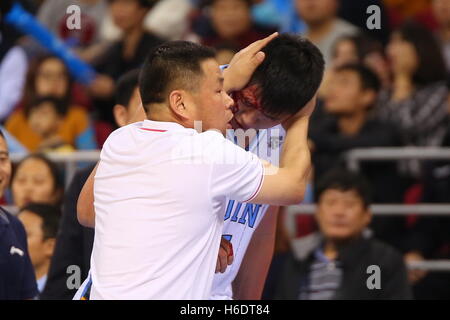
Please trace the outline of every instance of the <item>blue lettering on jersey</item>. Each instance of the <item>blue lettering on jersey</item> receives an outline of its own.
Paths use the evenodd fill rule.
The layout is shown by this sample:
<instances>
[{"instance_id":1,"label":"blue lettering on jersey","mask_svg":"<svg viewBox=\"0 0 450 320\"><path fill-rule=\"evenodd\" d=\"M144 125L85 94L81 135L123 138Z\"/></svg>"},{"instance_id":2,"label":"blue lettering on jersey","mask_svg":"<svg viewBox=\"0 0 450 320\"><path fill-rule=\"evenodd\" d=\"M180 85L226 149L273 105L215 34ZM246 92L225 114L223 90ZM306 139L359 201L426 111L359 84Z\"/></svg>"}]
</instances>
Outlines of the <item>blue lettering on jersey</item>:
<instances>
[{"instance_id":1,"label":"blue lettering on jersey","mask_svg":"<svg viewBox=\"0 0 450 320\"><path fill-rule=\"evenodd\" d=\"M233 213L233 208L236 200L230 200L228 203L224 219L225 221L231 218L231 222L237 222L242 224L246 224L248 220L248 226L253 229L262 205L258 204L246 204L242 211L241 208L243 204L238 202ZM237 220L240 215L239 221ZM232 211L233 215L231 216Z\"/></svg>"},{"instance_id":2,"label":"blue lettering on jersey","mask_svg":"<svg viewBox=\"0 0 450 320\"><path fill-rule=\"evenodd\" d=\"M248 224L250 228L253 228L255 224L257 216L261 207L261 205L260 204L256 205L252 204L246 204L246 206L244 210L244 212L239 220L239 223L244 224L246 223L246 218L248 215Z\"/></svg>"},{"instance_id":3,"label":"blue lettering on jersey","mask_svg":"<svg viewBox=\"0 0 450 320\"><path fill-rule=\"evenodd\" d=\"M242 203L238 203L235 210L233 215L231 219L231 221L235 222L237 221L239 212L242 205Z\"/></svg>"}]
</instances>

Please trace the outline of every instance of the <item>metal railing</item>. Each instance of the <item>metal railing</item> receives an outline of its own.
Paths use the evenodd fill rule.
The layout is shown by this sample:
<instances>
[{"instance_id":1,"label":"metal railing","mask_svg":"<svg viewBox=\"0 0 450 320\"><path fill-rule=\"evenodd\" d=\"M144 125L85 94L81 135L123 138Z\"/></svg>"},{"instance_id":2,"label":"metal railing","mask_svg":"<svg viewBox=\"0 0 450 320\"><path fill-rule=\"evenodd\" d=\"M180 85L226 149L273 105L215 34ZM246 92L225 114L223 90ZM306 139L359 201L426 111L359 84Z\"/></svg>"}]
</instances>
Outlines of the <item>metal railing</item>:
<instances>
[{"instance_id":1,"label":"metal railing","mask_svg":"<svg viewBox=\"0 0 450 320\"><path fill-rule=\"evenodd\" d=\"M356 149L349 151L346 155L347 166L350 170L359 171L361 161L393 161L413 159L420 160L450 160L450 148L440 148L428 147L424 148L416 147L404 147L400 148L372 148ZM419 204L415 205L393 204L379 204L371 206L371 210L374 215L408 215L412 214L427 215L440 215L438 216L450 215L450 203L446 204ZM77 169L77 164L82 163L94 163L98 161L100 156L100 151L80 151L69 153L48 153L46 154L53 162L65 164L65 180L67 186L69 184ZM299 205L286 207L286 226L290 234L294 235L296 231L295 216L303 214L310 215L314 213L316 209L315 205L306 205ZM441 260L437 261L427 261L417 262L407 266L411 268L436 271L450 271L450 260ZM18 162L27 154L10 154L10 158L12 162ZM11 206L10 210L14 212L15 208Z\"/></svg>"},{"instance_id":2,"label":"metal railing","mask_svg":"<svg viewBox=\"0 0 450 320\"><path fill-rule=\"evenodd\" d=\"M412 205L390 204L381 204L371 205L370 209L373 215L408 215L413 214L433 216L450 216L450 203L446 204L424 204ZM296 223L295 218L299 215L311 215L315 213L317 208L316 204L303 204L301 205L289 206L285 208L285 226L290 236L294 237L296 234ZM424 261L409 262L406 266L410 269L416 269L437 272L450 272L450 260L428 260Z\"/></svg>"},{"instance_id":3,"label":"metal railing","mask_svg":"<svg viewBox=\"0 0 450 320\"><path fill-rule=\"evenodd\" d=\"M347 152L345 156L348 169L354 171L360 171L360 161L388 161L411 160L450 160L450 148L430 147L391 147L387 148L368 148L354 149Z\"/></svg>"}]
</instances>

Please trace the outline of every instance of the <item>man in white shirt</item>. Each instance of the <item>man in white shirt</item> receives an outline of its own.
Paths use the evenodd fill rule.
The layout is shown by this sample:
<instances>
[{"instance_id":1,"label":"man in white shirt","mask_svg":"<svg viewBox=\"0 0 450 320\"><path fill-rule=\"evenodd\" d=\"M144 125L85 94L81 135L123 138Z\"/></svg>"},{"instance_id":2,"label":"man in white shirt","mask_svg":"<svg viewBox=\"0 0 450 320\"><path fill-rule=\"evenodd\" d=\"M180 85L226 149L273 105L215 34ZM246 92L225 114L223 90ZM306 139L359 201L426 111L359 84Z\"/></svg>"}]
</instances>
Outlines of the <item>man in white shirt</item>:
<instances>
[{"instance_id":1,"label":"man in white shirt","mask_svg":"<svg viewBox=\"0 0 450 320\"><path fill-rule=\"evenodd\" d=\"M286 158L290 160L296 158L300 167L301 168L292 169L297 166L294 166L291 162L291 168L289 171L289 165L285 168L279 169L275 175L266 177L265 181L262 186L262 191L256 196L257 202L262 203L272 203L279 204L292 203L292 196L296 196L301 195L304 188L306 178L304 174L308 171L309 161L309 152L306 146L306 131L307 127L308 117L313 108L312 109L311 104L301 114L294 117L299 119L296 121L290 121L290 123L285 122L285 126L294 128L297 133L297 137L301 137L300 139L296 139L300 145L297 149L294 146L294 142L289 143L289 135L286 140L287 144L293 147L297 152L301 151L301 156L299 153L295 154L290 152L286 152L282 155L284 160L286 154L292 154ZM168 110L167 105L161 105L161 102L150 104L152 103L146 103L145 96L143 96L144 104L151 105L149 115L150 118L157 118L162 116L162 120L163 119L171 120L170 123L174 121L168 115L166 111L158 115L157 109L162 106L163 107L160 111L166 110L164 111L170 110L177 116L175 120L183 122L190 118L191 120L182 124L187 127L193 127L192 119L199 119L203 120L203 125L207 128L220 128L224 131L226 120L224 123L224 119L229 121L229 115L227 115L227 111L231 105L229 103L225 110L225 115L223 112L223 108L218 107L220 104L218 98L221 91L217 86L220 81L216 80L215 86L213 78L209 77L211 81L210 82L210 93L209 95L205 89L203 93L195 95L198 97L194 99L188 95L185 96L186 105L190 105L192 106L196 105L201 108L196 109L192 107L190 109L190 114L188 113L183 116L187 109L185 105L182 101L182 95L176 94L173 97L172 94L168 97L171 106ZM254 157L246 154L241 148L239 152L230 147L230 149L226 148L213 149L206 147L206 149L210 154L214 154L221 155L221 157L212 159L208 158L206 162L214 161L219 159L223 159L223 155L233 155L233 153L237 153L234 155L241 155L244 162L239 164L235 171L239 177L239 179L233 180L233 176L235 179L237 176L231 175L227 176L226 180L221 180L219 190L226 190L229 196L231 193L231 198L241 201L243 200L238 199L242 196L242 192L250 191L251 187L255 187L255 185L247 181L245 177L248 177L249 173L255 174L255 172L258 172L257 168L261 168L255 163L254 163L256 171L250 170L252 171L247 172L243 169L249 167L252 162L253 164ZM161 295L161 291L153 295L149 294L146 290L137 294L134 298L158 298L162 299L167 298L194 298L199 296L192 295L192 292L186 292L186 295L180 295L180 290L175 289L176 292L172 292L165 296ZM160 127L158 128L154 128L155 123L152 123L153 127L145 127L146 122L145 121L142 127L136 128L145 131L160 133L166 133L165 129ZM207 75L216 73L217 78L217 72L213 72L216 67L212 61L208 61L209 63L209 72L207 67L205 74ZM196 144L188 140L178 139L184 142L184 145L189 145L191 150L195 149ZM131 285L128 291L139 292L138 287ZM216 101L217 109L212 108L206 109L205 107L207 103L208 106L215 105L214 101ZM153 84L148 88L150 92L155 90L152 79L148 81ZM194 163L202 157L196 158L191 154L189 154L190 160L194 160ZM286 190L282 187L278 186L279 182L283 182L283 186L291 186ZM95 298L95 275L93 274L94 284L93 289L93 298ZM209 137L210 132L206 132L200 140L201 141L204 141L204 137ZM240 191L238 193L233 195L233 187L237 187ZM178 251L176 259L180 259L185 254L181 254ZM211 88L215 88L216 99L214 98L212 93ZM294 171L296 171L297 175L291 175L286 173L290 171ZM169 288L175 288L177 287L176 283L171 283ZM179 129L181 129L178 125L177 127L172 128L175 133ZM242 181L246 182L244 188L237 182L242 182ZM195 287L198 287L198 284L203 282L197 280L193 282L196 283ZM168 262L170 259L161 265L166 266L171 265ZM96 224L98 224L101 220L97 214ZM211 146L209 138L205 140L207 141L207 146ZM218 244L216 250L212 250L215 252L214 258L217 254ZM163 279L162 282L168 285L168 281ZM145 94L146 90L141 88L142 94ZM227 97L225 94L225 105L227 105ZM128 212L127 215L124 219L128 219L130 214ZM180 113L179 115L173 108L175 107ZM119 154L126 154L128 153L119 151ZM173 177L175 178L176 176L180 176L183 174L179 173ZM161 77L161 72L157 72L158 76ZM222 213L218 215L223 218L223 209ZM214 142L215 145L220 145L221 143ZM102 155L106 153L107 148L106 147ZM201 190L201 184L196 186ZM196 199L196 197L187 197L190 199ZM194 255L196 257L196 261L199 261L198 256ZM152 176L155 176L158 172L154 172ZM130 274L132 270L130 270L125 274ZM97 202L96 204L96 210L98 215ZM232 146L229 142L225 145ZM117 200L117 195L112 198ZM109 218L104 221L108 221L108 225L110 220ZM234 89L240 89L237 85ZM186 148L182 148L184 152L186 152ZM167 171L171 172L175 170L171 169ZM96 229L102 229L99 225ZM123 140L120 145L125 144ZM139 167L135 165L137 164L132 164L132 166ZM186 171L193 171L192 168ZM244 178L238 175L243 174ZM95 259L95 251L94 253L93 260ZM155 274L149 271L154 277ZM177 278L179 280L180 274L179 273ZM224 153L220 151L228 150ZM185 156L187 155L186 153L181 153ZM250 180L255 181L254 177ZM212 261L210 254L209 260ZM204 146L203 142L199 144ZM248 158L244 157L245 153ZM94 268L93 266L93 273L95 273ZM192 80L192 76L188 78ZM298 201L298 197L297 197L295 201ZM142 124L137 124L138 127ZM245 166L241 167L242 163ZM107 280L114 280L111 278ZM154 281L153 284L158 283ZM159 93L154 95L158 96ZM208 79L208 76L204 77ZM162 88L156 88L157 90ZM214 191L214 188L210 189ZM282 193L278 192L282 190ZM168 195L165 192L164 195ZM137 245L139 241L137 241L136 244ZM128 265L132 265L130 262ZM299 171L301 173L299 176ZM219 208L219 213L221 210ZM99 232L96 230L97 234ZM116 263L118 261L113 261ZM206 284L209 280L205 282ZM208 195L211 196L211 193ZM192 264L192 261L189 262ZM294 124L291 126L289 125ZM266 201L268 202L261 202ZM141 238L138 239L142 240Z\"/></svg>"}]
</instances>

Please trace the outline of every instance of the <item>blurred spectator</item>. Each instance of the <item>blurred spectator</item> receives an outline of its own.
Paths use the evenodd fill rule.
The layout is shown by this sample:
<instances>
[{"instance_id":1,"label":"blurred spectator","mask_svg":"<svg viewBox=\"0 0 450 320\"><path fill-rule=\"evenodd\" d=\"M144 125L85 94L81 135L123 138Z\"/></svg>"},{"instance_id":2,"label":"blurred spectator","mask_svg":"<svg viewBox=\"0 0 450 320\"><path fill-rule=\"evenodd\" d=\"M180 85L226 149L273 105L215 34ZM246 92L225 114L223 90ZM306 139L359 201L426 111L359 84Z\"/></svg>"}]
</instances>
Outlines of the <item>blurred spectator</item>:
<instances>
[{"instance_id":1,"label":"blurred spectator","mask_svg":"<svg viewBox=\"0 0 450 320\"><path fill-rule=\"evenodd\" d=\"M0 128L7 143L8 147L10 153L20 153L24 154L28 153L28 151L21 143L17 141L17 139L8 132L4 127L0 125Z\"/></svg>"},{"instance_id":2,"label":"blurred spectator","mask_svg":"<svg viewBox=\"0 0 450 320\"><path fill-rule=\"evenodd\" d=\"M226 43L219 44L215 46L216 52L216 60L218 61L219 65L224 65L229 64L234 56L239 50L235 46L230 43Z\"/></svg>"},{"instance_id":3,"label":"blurred spectator","mask_svg":"<svg viewBox=\"0 0 450 320\"><path fill-rule=\"evenodd\" d=\"M339 11L338 13L339 17L356 26L365 32L372 38L384 44L387 42L390 32L390 27L388 11L384 3L384 0L360 0L356 1L352 0L339 0ZM368 14L367 9L374 5L380 8L380 16L381 28L372 30L367 28L367 22L372 13Z\"/></svg>"},{"instance_id":4,"label":"blurred spectator","mask_svg":"<svg viewBox=\"0 0 450 320\"><path fill-rule=\"evenodd\" d=\"M71 47L75 48L78 55L89 62L98 52L104 44L101 36L100 29L107 10L107 0L46 0L40 8L37 16L38 20L52 32ZM80 19L81 29L69 29L67 23L70 16L67 12L68 6L75 5L79 7L81 15Z\"/></svg>"},{"instance_id":5,"label":"blurred spectator","mask_svg":"<svg viewBox=\"0 0 450 320\"><path fill-rule=\"evenodd\" d=\"M334 69L346 64L362 64L369 68L376 73L382 84L382 87L388 87L390 83L390 71L388 63L384 53L384 49L380 43L372 39L365 34L359 33L361 34L343 36L334 43L332 50L332 59L324 77L319 93L321 97L325 96L327 93L329 82L333 75Z\"/></svg>"},{"instance_id":6,"label":"blurred spectator","mask_svg":"<svg viewBox=\"0 0 450 320\"><path fill-rule=\"evenodd\" d=\"M341 155L354 148L392 146L398 146L400 142L396 130L389 125L369 117L370 112L374 105L380 88L380 82L374 73L365 66L348 64L336 69L330 82L329 92L324 101L326 112L331 116L322 123L310 128L310 138L312 142L313 160L315 171L316 181L327 171L336 166L343 165L338 160ZM384 172L389 165L377 164L366 164L365 168L373 174L373 178L383 180L387 177ZM371 181L377 186L381 186L381 192L390 194L393 192L386 192L385 181Z\"/></svg>"},{"instance_id":7,"label":"blurred spectator","mask_svg":"<svg viewBox=\"0 0 450 320\"><path fill-rule=\"evenodd\" d=\"M32 0L0 0L0 16L2 17L0 20L0 63L9 50L17 44L17 40L22 36L21 32L7 23L3 18L10 10L13 3L16 2L20 4L26 10L34 14L36 11L36 7Z\"/></svg>"},{"instance_id":8,"label":"blurred spectator","mask_svg":"<svg viewBox=\"0 0 450 320\"><path fill-rule=\"evenodd\" d=\"M195 10L196 4L193 4L191 0L159 0L146 16L144 23L145 30L151 30L156 35L164 39L173 40L179 40L184 38L189 31L192 10ZM122 32L114 23L109 13L103 21L102 32L103 38L114 41L120 38L122 34Z\"/></svg>"},{"instance_id":9,"label":"blurred spectator","mask_svg":"<svg viewBox=\"0 0 450 320\"><path fill-rule=\"evenodd\" d=\"M436 23L433 18L432 13L430 6L431 0L383 0L389 15L390 25L394 28L401 26L406 20L412 19L419 22L428 28L432 29L436 27Z\"/></svg>"},{"instance_id":10,"label":"blurred spectator","mask_svg":"<svg viewBox=\"0 0 450 320\"><path fill-rule=\"evenodd\" d=\"M146 17L145 21L145 25L147 29L151 30L160 37L172 40L178 40L183 38L189 30L189 14L191 13L192 7L191 1L187 0L160 0Z\"/></svg>"},{"instance_id":11,"label":"blurred spectator","mask_svg":"<svg viewBox=\"0 0 450 320\"><path fill-rule=\"evenodd\" d=\"M205 0L202 4L208 8L210 21L206 21L206 25L212 27L212 30L206 27L209 32L204 33L199 33L202 43L209 46L215 46L221 43L226 42L230 43L240 50L249 45L255 41L267 36L275 30L268 30L254 24L252 19L251 11L253 0Z\"/></svg>"},{"instance_id":12,"label":"blurred spectator","mask_svg":"<svg viewBox=\"0 0 450 320\"><path fill-rule=\"evenodd\" d=\"M332 53L332 58L331 67L338 67L345 64L354 63L362 64L369 68L376 73L382 84L382 87L387 87L390 83L390 70L384 52L384 48L378 41L374 40L365 34L358 34L356 35L344 36L337 41L334 45Z\"/></svg>"},{"instance_id":13,"label":"blurred spectator","mask_svg":"<svg viewBox=\"0 0 450 320\"><path fill-rule=\"evenodd\" d=\"M330 170L337 167L345 167L344 153L356 148L401 146L400 136L394 126L370 117L370 113L375 103L381 85L375 74L366 67L359 65L345 65L336 69L329 83L329 92L325 99L325 110L328 114L328 117L310 128L310 138L312 142L313 160L316 183ZM374 189L373 197L376 203L395 203L402 202L404 188L402 179L398 174L396 164L391 162L367 162L361 164L361 171L366 175ZM403 248L402 231L404 234L406 226L404 218L400 216L393 217L376 217L371 225L377 237L399 248Z\"/></svg>"},{"instance_id":14,"label":"blurred spectator","mask_svg":"<svg viewBox=\"0 0 450 320\"><path fill-rule=\"evenodd\" d=\"M371 202L368 184L360 177L352 173L344 171L335 171L329 173L321 182L316 195L318 206L315 216L319 226L320 231L316 233L292 242L292 253L287 259L281 273L276 296L277 299L324 300L342 299L369 300L392 299L412 299L412 293L407 281L406 269L401 255L393 248L373 238L366 230L371 218L369 206ZM368 286L370 274L369 266L378 266L381 273L379 279L379 289L371 290Z\"/></svg>"},{"instance_id":15,"label":"blurred spectator","mask_svg":"<svg viewBox=\"0 0 450 320\"><path fill-rule=\"evenodd\" d=\"M156 2L155 0L109 0L109 9L115 24L122 30L123 34L122 39L115 42L96 59L94 65L99 74L90 87L92 95L96 98L95 105L100 120L105 120L114 125L114 120L112 116L112 108L114 104L113 100L115 87L115 82L120 76L133 69L139 68L150 50L162 43L161 39L144 29L143 21L146 15Z\"/></svg>"},{"instance_id":16,"label":"blurred spectator","mask_svg":"<svg viewBox=\"0 0 450 320\"><path fill-rule=\"evenodd\" d=\"M42 293L47 281L47 275L54 250L60 215L60 209L51 205L34 203L29 203L20 210L18 217L23 224L27 235L27 239L30 257L34 268L39 293Z\"/></svg>"},{"instance_id":17,"label":"blurred spectator","mask_svg":"<svg viewBox=\"0 0 450 320\"><path fill-rule=\"evenodd\" d=\"M42 203L56 205L60 204L63 193L63 184L56 164L43 155L39 154L32 154L21 160L17 165L14 172L11 185L14 201L14 205L21 208L32 202Z\"/></svg>"},{"instance_id":18,"label":"blurred spectator","mask_svg":"<svg viewBox=\"0 0 450 320\"><path fill-rule=\"evenodd\" d=\"M65 195L64 202L62 219L59 234L57 238L55 251L50 268L47 285L40 299L71 299L77 291L68 289L66 284L68 275L66 271L68 266L73 265L79 266L81 270L81 278L86 279L90 268L90 260L94 237L94 229L87 228L80 225L77 219L77 200L85 182L93 170L92 166L79 171L74 177ZM118 126L122 126L137 121L141 121L146 117L141 102L138 87L138 70L134 70L129 72L120 78L117 84L116 97L116 104L114 108L114 117Z\"/></svg>"},{"instance_id":19,"label":"blurred spectator","mask_svg":"<svg viewBox=\"0 0 450 320\"><path fill-rule=\"evenodd\" d=\"M8 300L31 299L37 296L38 293L35 275L28 252L27 239L25 230L21 222L14 216L0 206L0 249L2 253L0 267L0 300ZM4 191L8 186L11 174L11 162L9 156L8 148L2 132L0 130L0 196L3 196Z\"/></svg>"},{"instance_id":20,"label":"blurred spectator","mask_svg":"<svg viewBox=\"0 0 450 320\"><path fill-rule=\"evenodd\" d=\"M419 146L439 146L446 131L446 110L448 91L445 84L446 76L446 67L437 41L427 29L413 22L408 22L399 29L393 32L387 50L387 54L390 61L393 75L392 86L389 90L383 90L380 96L376 113L379 119L391 122L402 130L404 144Z\"/></svg>"},{"instance_id":21,"label":"blurred spectator","mask_svg":"<svg viewBox=\"0 0 450 320\"><path fill-rule=\"evenodd\" d=\"M339 0L296 0L296 7L299 15L307 25L308 29L305 36L315 44L320 49L324 56L326 64L326 68L330 66L333 44L340 38L345 35L352 35L358 33L359 29L353 25L337 17L339 6Z\"/></svg>"},{"instance_id":22,"label":"blurred spectator","mask_svg":"<svg viewBox=\"0 0 450 320\"><path fill-rule=\"evenodd\" d=\"M13 113L6 123L5 128L22 143L27 148L32 152L36 151L46 146L47 142L40 132L36 132L30 124L30 117L32 109L36 110L34 104L37 98L44 96L51 96L60 100L59 117L61 117L61 122L57 131L58 135L61 140L77 149L83 150L88 149L96 149L96 142L93 128L90 123L88 115L84 108L78 106L72 105L72 99L71 90L73 82L65 66L61 60L52 56L45 56L36 60L30 67L27 77L23 103L24 108L20 109ZM41 112L39 117L38 122L45 120L48 114Z\"/></svg>"},{"instance_id":23,"label":"blurred spectator","mask_svg":"<svg viewBox=\"0 0 450 320\"><path fill-rule=\"evenodd\" d=\"M0 122L4 122L11 113L21 98L24 89L28 63L25 51L19 46L15 46L8 50L2 61L0 63Z\"/></svg>"},{"instance_id":24,"label":"blurred spectator","mask_svg":"<svg viewBox=\"0 0 450 320\"><path fill-rule=\"evenodd\" d=\"M419 216L412 228L411 235L408 242L408 251L405 257L406 261L421 261L427 259L450 259L450 217L446 216ZM423 184L423 193L421 202L428 203L450 203L450 161L428 161L425 165ZM416 299L439 299L450 300L450 273L425 272L420 270L410 270L409 275L410 280L414 285L414 295ZM449 121L447 132L442 144L443 147L450 148L450 123ZM450 106L448 112L450 117Z\"/></svg>"},{"instance_id":25,"label":"blurred spectator","mask_svg":"<svg viewBox=\"0 0 450 320\"><path fill-rule=\"evenodd\" d=\"M442 48L442 52L447 66L447 70L450 71L450 0L433 0L432 2L433 14L438 24L438 28L436 31L437 38L440 43Z\"/></svg>"},{"instance_id":26,"label":"blurred spectator","mask_svg":"<svg viewBox=\"0 0 450 320\"><path fill-rule=\"evenodd\" d=\"M64 141L62 137L59 133L64 120L64 116L66 112L64 102L60 99L54 98L50 96L39 98L38 97L28 110L27 121L28 125L34 133L38 134L42 139L42 141L36 151L56 151L67 152L75 150L71 145Z\"/></svg>"},{"instance_id":27,"label":"blurred spectator","mask_svg":"<svg viewBox=\"0 0 450 320\"><path fill-rule=\"evenodd\" d=\"M408 243L410 249L405 256L405 260L409 262L414 261L422 261L426 259L436 260L443 259L450 259L450 218L447 216L419 216L415 224L412 229ZM449 161L436 161L427 164L424 174L424 192L421 201L427 203L450 203L450 165ZM409 275L410 282L413 284L414 295L416 299L439 299L450 300L450 273L427 272L419 270L410 270ZM448 143L445 147L450 147Z\"/></svg>"}]
</instances>

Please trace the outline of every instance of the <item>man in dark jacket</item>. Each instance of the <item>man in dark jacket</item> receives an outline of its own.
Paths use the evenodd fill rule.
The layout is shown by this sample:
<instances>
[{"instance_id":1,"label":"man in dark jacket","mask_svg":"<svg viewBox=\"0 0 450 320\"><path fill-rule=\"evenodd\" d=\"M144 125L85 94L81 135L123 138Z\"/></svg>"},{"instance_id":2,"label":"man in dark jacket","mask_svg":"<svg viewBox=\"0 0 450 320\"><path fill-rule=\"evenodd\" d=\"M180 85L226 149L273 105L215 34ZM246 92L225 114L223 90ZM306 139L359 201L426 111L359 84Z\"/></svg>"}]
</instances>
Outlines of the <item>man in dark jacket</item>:
<instances>
[{"instance_id":1,"label":"man in dark jacket","mask_svg":"<svg viewBox=\"0 0 450 320\"><path fill-rule=\"evenodd\" d=\"M32 299L36 297L38 293L35 275L28 250L27 237L24 227L18 218L8 212L4 209L0 207L0 300L17 300ZM12 168L7 145L5 137L0 129L0 198L2 196L9 183Z\"/></svg>"},{"instance_id":2,"label":"man in dark jacket","mask_svg":"<svg viewBox=\"0 0 450 320\"><path fill-rule=\"evenodd\" d=\"M318 188L318 206L316 217L320 231L309 236L296 240L292 244L292 251L286 260L280 276L279 284L276 295L277 299L324 300L339 299L411 299L412 295L407 279L406 268L403 261L402 255L393 248L371 237L370 232L366 228L371 221L369 188L366 182L360 177L352 173L340 170L331 172L325 176Z\"/></svg>"},{"instance_id":3,"label":"man in dark jacket","mask_svg":"<svg viewBox=\"0 0 450 320\"><path fill-rule=\"evenodd\" d=\"M365 66L357 65L345 65L336 69L330 80L328 92L324 102L325 111L328 117L310 127L310 137L313 147L313 161L315 173L315 182L319 181L323 175L332 169L345 166L344 155L349 151L356 148L387 147L399 146L401 141L399 132L392 125L371 118L370 114L380 89L380 82L375 74ZM398 203L403 201L403 181L397 171L397 164L393 162L362 162L361 171L369 181L373 189L373 203ZM402 234L406 233L406 225L405 218L401 216L377 216L371 221L371 226L377 238L403 250Z\"/></svg>"}]
</instances>

